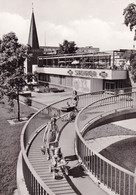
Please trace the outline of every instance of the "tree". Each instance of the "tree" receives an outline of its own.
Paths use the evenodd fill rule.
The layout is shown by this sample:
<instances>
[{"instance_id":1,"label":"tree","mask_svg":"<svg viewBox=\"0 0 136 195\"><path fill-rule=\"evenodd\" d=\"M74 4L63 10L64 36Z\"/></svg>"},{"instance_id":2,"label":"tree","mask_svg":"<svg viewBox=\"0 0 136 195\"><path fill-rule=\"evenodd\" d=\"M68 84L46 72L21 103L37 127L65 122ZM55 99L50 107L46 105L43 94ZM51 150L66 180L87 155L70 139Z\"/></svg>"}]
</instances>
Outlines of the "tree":
<instances>
[{"instance_id":1,"label":"tree","mask_svg":"<svg viewBox=\"0 0 136 195\"><path fill-rule=\"evenodd\" d=\"M132 31L136 25L136 4L132 3L131 3L124 9L123 13L124 17L124 24L130 28L130 31ZM135 32L134 40L136 40L136 29Z\"/></svg>"},{"instance_id":2,"label":"tree","mask_svg":"<svg viewBox=\"0 0 136 195\"><path fill-rule=\"evenodd\" d=\"M22 87L26 85L27 84L26 81L31 75L30 74L28 75L24 74L24 62L27 56L27 53L28 47L18 43L18 39L15 33L11 32L3 36L2 40L0 40L0 89L1 93L3 96L5 95L9 97L9 102L12 107L13 105L13 100L15 99L17 100L18 110L18 121L20 121L20 109L19 92L21 91Z\"/></svg>"},{"instance_id":3,"label":"tree","mask_svg":"<svg viewBox=\"0 0 136 195\"><path fill-rule=\"evenodd\" d=\"M136 24L136 5L135 3L131 3L124 9L123 13L124 17L124 24L131 29L130 30L131 32L134 28L135 29L134 42L136 39L136 28L135 30ZM130 52L128 56L127 54L127 56L130 62L131 71L133 80L136 81L136 54L135 50L134 50Z\"/></svg>"},{"instance_id":4,"label":"tree","mask_svg":"<svg viewBox=\"0 0 136 195\"><path fill-rule=\"evenodd\" d=\"M59 53L62 54L68 54L75 53L78 48L77 46L76 48L76 45L74 41L69 41L65 40L64 39L63 44L59 44Z\"/></svg>"}]
</instances>

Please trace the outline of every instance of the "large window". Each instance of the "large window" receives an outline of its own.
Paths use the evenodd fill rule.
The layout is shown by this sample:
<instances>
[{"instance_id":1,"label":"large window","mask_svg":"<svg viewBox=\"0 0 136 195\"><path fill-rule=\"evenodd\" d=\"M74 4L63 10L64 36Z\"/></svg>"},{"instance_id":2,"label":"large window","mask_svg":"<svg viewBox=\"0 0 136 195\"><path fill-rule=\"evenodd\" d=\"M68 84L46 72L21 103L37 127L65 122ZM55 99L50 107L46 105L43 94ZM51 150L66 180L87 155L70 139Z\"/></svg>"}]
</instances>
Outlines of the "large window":
<instances>
[{"instance_id":1,"label":"large window","mask_svg":"<svg viewBox=\"0 0 136 195\"><path fill-rule=\"evenodd\" d=\"M114 82L110 82L106 81L105 84L105 85L104 89L108 90L112 90L116 88L116 83Z\"/></svg>"}]
</instances>

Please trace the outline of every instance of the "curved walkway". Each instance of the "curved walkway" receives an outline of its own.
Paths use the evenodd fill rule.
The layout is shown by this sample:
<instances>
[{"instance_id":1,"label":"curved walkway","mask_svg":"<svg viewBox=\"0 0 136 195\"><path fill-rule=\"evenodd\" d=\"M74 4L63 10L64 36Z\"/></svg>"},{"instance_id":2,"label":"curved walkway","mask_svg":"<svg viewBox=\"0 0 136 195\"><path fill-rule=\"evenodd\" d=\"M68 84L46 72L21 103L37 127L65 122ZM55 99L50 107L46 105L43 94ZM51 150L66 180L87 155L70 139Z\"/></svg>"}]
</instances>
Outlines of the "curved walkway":
<instances>
[{"instance_id":1,"label":"curved walkway","mask_svg":"<svg viewBox=\"0 0 136 195\"><path fill-rule=\"evenodd\" d=\"M60 144L65 157L69 163L67 164L70 166L69 177L69 181L78 189L80 193L76 193L78 194L89 195L92 193L94 195L104 195L108 194L106 193L101 189L93 182L82 168L79 163L76 157L75 152L75 136L74 123L72 122L68 124L62 132L60 139Z\"/></svg>"},{"instance_id":2,"label":"curved walkway","mask_svg":"<svg viewBox=\"0 0 136 195\"><path fill-rule=\"evenodd\" d=\"M50 162L46 160L46 155L41 154L41 149L42 141L43 131L38 135L32 144L29 151L28 157L33 167L42 179L49 187L54 193L59 195L64 194L68 195L72 194L76 194L81 195L81 194L86 195L90 195L90 192L93 192L93 195L104 195L108 194L106 193L101 189L93 182L82 168L78 162L75 152L75 138L74 123L72 122L67 125L66 125L61 134L60 139L60 144L64 156L68 162L68 166L70 167L69 174L69 176L66 176L59 180L54 180L52 176L52 173L49 172L49 166Z\"/></svg>"},{"instance_id":3,"label":"curved walkway","mask_svg":"<svg viewBox=\"0 0 136 195\"><path fill-rule=\"evenodd\" d=\"M49 171L49 161L47 161L45 156L41 154L40 148L41 150L42 141L43 131L38 135L32 144L30 148L28 157L33 167L42 179L49 187L54 193L59 195L64 194L68 195L69 194L77 194L90 195L90 193L93 193L93 195L106 195L107 193L105 192L97 185L91 180L87 174L82 168L77 159L75 152L75 129L74 122L71 122L66 125L61 134L60 139L60 144L64 156L68 162L68 166L70 167L69 174L69 176L66 176L59 180L53 180L52 175ZM86 117L79 122L81 122L81 126L83 126L84 122L82 121L86 121L88 120L88 116L87 115L91 115L89 111L88 113L86 113ZM114 107L115 106L115 102L113 102ZM95 115L97 113L94 113L94 117ZM99 112L100 114L100 110L98 110Z\"/></svg>"}]
</instances>

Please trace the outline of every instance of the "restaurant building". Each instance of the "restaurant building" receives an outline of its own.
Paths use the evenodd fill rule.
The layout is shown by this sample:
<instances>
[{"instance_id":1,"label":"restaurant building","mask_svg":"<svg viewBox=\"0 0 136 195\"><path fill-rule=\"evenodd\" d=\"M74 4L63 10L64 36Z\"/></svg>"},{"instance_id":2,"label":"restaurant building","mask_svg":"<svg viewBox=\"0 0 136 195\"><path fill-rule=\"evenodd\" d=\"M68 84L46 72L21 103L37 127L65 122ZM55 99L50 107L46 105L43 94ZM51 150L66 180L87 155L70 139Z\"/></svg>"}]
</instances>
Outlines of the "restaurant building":
<instances>
[{"instance_id":1,"label":"restaurant building","mask_svg":"<svg viewBox=\"0 0 136 195\"><path fill-rule=\"evenodd\" d=\"M32 11L32 17L31 21L30 28L28 43L30 46L29 54L33 56L27 61L26 68L27 72L37 72L40 81L48 82L60 86L68 87L81 92L91 92L103 90L111 90L116 88L120 88L127 87L129 84L127 74L126 60L121 57L120 53L123 52L122 50L110 52L100 52L98 48L89 47L85 47L79 48L75 54L67 54L63 55L57 54L58 47L40 47L39 45L36 27L34 14Z\"/></svg>"}]
</instances>

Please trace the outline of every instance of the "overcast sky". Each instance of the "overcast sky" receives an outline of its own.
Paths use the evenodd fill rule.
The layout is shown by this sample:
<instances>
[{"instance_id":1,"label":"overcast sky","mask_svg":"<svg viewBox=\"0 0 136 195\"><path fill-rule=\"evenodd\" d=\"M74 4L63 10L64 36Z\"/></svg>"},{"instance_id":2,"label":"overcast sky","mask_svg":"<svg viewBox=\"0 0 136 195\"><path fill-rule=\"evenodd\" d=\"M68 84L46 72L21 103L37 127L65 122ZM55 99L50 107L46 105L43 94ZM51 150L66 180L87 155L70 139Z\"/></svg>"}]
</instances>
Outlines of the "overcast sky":
<instances>
[{"instance_id":1,"label":"overcast sky","mask_svg":"<svg viewBox=\"0 0 136 195\"><path fill-rule=\"evenodd\" d=\"M133 40L134 35L134 31L130 31L128 27L123 24L124 18L122 14L124 9L128 4L136 1L136 0L32 0L0 0L0 39L5 34L11 32L15 32L21 43L27 44L32 10L32 1L34 5L34 11L38 34L39 41L40 45L54 46L58 46L65 38L69 41L74 41L79 46L88 46L99 47L101 51L106 50L110 50L124 48L131 48L132 50L134 44L136 44Z\"/></svg>"}]
</instances>

